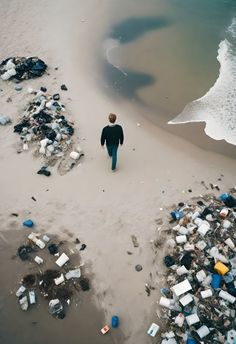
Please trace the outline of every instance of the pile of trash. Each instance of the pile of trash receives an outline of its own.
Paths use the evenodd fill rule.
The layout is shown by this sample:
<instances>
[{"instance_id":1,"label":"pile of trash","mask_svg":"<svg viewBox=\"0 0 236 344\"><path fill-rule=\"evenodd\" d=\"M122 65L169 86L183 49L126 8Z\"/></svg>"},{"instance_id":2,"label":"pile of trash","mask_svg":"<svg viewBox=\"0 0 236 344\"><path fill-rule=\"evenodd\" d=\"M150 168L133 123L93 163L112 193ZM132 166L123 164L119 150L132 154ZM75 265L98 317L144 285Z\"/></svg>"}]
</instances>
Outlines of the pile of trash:
<instances>
[{"instance_id":1,"label":"pile of trash","mask_svg":"<svg viewBox=\"0 0 236 344\"><path fill-rule=\"evenodd\" d=\"M33 232L27 236L26 243L18 248L17 254L22 261L28 261L35 265L35 273L30 267L30 274L24 276L20 282L20 286L16 292L16 296L21 309L26 311L38 302L40 295L48 301L49 313L57 318L62 319L65 317L65 311L70 303L75 291L86 291L90 289L90 284L88 279L81 276L81 267L84 265L74 266L70 263L70 255L75 253L71 248L70 253L60 252L60 248L63 244L63 241L58 244L53 243L47 235L43 235L40 239L40 235ZM47 260L50 261L50 257L54 256L52 264L56 267L48 267L47 261L45 261L45 254L48 255ZM30 223L31 219L23 223L28 227L32 227ZM42 254L39 253L43 250ZM45 269L42 268L46 265Z\"/></svg>"},{"instance_id":2,"label":"pile of trash","mask_svg":"<svg viewBox=\"0 0 236 344\"><path fill-rule=\"evenodd\" d=\"M43 61L37 57L11 57L2 61L0 65L0 73L2 80L5 80L14 79L17 81L30 79L42 76L46 70L47 66L44 61Z\"/></svg>"},{"instance_id":3,"label":"pile of trash","mask_svg":"<svg viewBox=\"0 0 236 344\"><path fill-rule=\"evenodd\" d=\"M236 344L236 322L235 318L236 288L236 199L226 192L217 199L214 195L208 195L194 200L194 204L179 203L178 208L171 212L171 232L174 238L169 239L167 243L172 249L170 255L164 257L164 264L168 268L167 279L168 287L161 290L162 294L159 303L162 307L160 319L164 319L166 332L161 334L162 339L161 344L168 344L185 343L190 344L203 343L208 344L219 343ZM160 326L154 323L150 335L156 334Z\"/></svg>"},{"instance_id":4,"label":"pile of trash","mask_svg":"<svg viewBox=\"0 0 236 344\"><path fill-rule=\"evenodd\" d=\"M29 145L35 145L36 143L37 149L35 155L40 155L44 157L46 165L54 165L58 159L64 158L70 148L70 158L69 165L67 169L68 170L72 168L83 154L81 149L78 145L73 151L72 147L73 143L72 138L74 131L73 123L65 118L65 106L60 101L60 95L58 94L51 95L46 92L46 88L42 87L38 92L34 92L31 88L29 91L35 94L34 98L29 104L21 117L19 123L14 126L14 132L18 133L21 139L20 144L21 145L18 152L29 149ZM37 173L41 174L50 175L45 173L46 168L44 167Z\"/></svg>"}]
</instances>

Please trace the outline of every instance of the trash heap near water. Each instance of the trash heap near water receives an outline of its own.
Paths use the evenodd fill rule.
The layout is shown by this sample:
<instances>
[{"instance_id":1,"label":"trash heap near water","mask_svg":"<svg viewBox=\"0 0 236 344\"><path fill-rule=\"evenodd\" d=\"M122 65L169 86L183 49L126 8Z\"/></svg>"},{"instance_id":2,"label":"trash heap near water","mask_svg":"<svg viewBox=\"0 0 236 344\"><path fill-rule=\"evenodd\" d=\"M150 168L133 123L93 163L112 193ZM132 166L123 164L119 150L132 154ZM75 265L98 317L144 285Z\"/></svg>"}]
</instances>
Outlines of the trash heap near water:
<instances>
[{"instance_id":1,"label":"trash heap near water","mask_svg":"<svg viewBox=\"0 0 236 344\"><path fill-rule=\"evenodd\" d=\"M206 344L221 343L231 344L236 343L236 321L235 317L236 291L236 199L231 195L227 193L221 195L218 200L214 195L208 195L198 199L192 204L179 203L179 207L171 213L171 229L174 239L169 239L167 243L172 249L172 253L164 258L164 263L168 269L167 280L168 287L161 290L163 296L159 299L159 303L162 307L162 315L160 319L164 319L166 332L161 334L161 344L168 344L185 343L189 344L202 343Z\"/></svg>"},{"instance_id":2,"label":"trash heap near water","mask_svg":"<svg viewBox=\"0 0 236 344\"><path fill-rule=\"evenodd\" d=\"M66 253L62 251L63 242L58 243L54 243L50 237L46 235L41 235L31 232L28 236L26 242L18 248L17 254L22 261L28 261L30 273L25 275L22 279L18 288L16 294L20 308L25 311L39 303L40 298L47 300L49 313L57 318L64 319L68 307L75 292L82 290L86 291L90 289L90 284L88 278L81 276L81 268L83 264L77 265L73 264L70 257L76 253L71 249ZM25 227L32 227L33 223L30 219L24 222Z\"/></svg>"},{"instance_id":3,"label":"trash heap near water","mask_svg":"<svg viewBox=\"0 0 236 344\"><path fill-rule=\"evenodd\" d=\"M72 137L74 133L74 123L66 118L66 110L64 105L60 101L60 95L56 94L52 95L48 94L46 88L42 87L37 93L32 90L28 91L35 93L35 97L29 104L21 117L19 123L14 126L14 131L20 135L21 143L18 152L22 150L28 150L32 146L36 147L36 151L35 155L40 155L44 158L44 162L49 165L53 165L61 158L65 157L66 153L70 150L70 157L71 161L69 170L83 154L79 145L74 151L72 148L73 144Z\"/></svg>"},{"instance_id":4,"label":"trash heap near water","mask_svg":"<svg viewBox=\"0 0 236 344\"><path fill-rule=\"evenodd\" d=\"M42 76L46 70L47 66L44 61L43 61L37 57L11 57L2 61L0 65L0 73L2 80L5 80L14 79L17 81L30 79Z\"/></svg>"}]
</instances>

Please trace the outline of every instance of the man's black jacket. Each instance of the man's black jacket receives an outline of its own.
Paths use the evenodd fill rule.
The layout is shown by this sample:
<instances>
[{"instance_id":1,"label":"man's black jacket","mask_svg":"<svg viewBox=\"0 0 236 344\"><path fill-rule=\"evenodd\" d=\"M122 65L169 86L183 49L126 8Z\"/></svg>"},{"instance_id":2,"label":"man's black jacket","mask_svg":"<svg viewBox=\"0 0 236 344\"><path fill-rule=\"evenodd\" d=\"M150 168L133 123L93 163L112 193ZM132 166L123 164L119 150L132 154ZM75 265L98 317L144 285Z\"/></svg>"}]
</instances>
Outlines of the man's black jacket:
<instances>
[{"instance_id":1,"label":"man's black jacket","mask_svg":"<svg viewBox=\"0 0 236 344\"><path fill-rule=\"evenodd\" d=\"M124 136L122 127L120 125L116 124L116 125L109 126L109 125L103 128L101 138L101 145L103 146L106 141L106 145L119 145L119 142L122 146L124 140Z\"/></svg>"}]
</instances>

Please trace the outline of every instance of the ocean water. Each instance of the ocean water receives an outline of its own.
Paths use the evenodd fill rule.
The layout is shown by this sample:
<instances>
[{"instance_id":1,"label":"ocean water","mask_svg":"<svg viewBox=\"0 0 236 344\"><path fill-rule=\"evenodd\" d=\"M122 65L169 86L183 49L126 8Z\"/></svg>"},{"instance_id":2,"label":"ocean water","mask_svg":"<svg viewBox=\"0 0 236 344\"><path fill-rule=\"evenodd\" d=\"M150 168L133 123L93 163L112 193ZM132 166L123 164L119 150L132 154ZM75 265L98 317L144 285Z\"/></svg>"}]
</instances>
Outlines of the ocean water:
<instances>
[{"instance_id":1,"label":"ocean water","mask_svg":"<svg viewBox=\"0 0 236 344\"><path fill-rule=\"evenodd\" d=\"M236 146L236 0L145 0L120 0L119 2L111 1L110 12L112 24L104 40L103 50L105 59L104 69L108 84L112 86L113 92L117 97L121 96L150 108L156 116L157 124L169 123L169 125L192 122L206 122L205 129L206 134L216 140L224 140Z\"/></svg>"}]
</instances>

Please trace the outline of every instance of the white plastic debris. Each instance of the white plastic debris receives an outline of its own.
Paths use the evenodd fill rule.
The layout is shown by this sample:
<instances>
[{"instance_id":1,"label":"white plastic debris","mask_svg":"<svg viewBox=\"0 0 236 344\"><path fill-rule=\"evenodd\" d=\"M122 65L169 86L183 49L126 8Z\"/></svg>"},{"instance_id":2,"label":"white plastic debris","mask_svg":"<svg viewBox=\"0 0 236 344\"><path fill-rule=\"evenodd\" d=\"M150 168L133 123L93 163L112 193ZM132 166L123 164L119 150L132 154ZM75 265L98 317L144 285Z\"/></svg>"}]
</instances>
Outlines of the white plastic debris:
<instances>
[{"instance_id":1,"label":"white plastic debris","mask_svg":"<svg viewBox=\"0 0 236 344\"><path fill-rule=\"evenodd\" d=\"M160 327L155 323L152 323L147 332L147 334L151 336L151 337L155 337Z\"/></svg>"},{"instance_id":2,"label":"white plastic debris","mask_svg":"<svg viewBox=\"0 0 236 344\"><path fill-rule=\"evenodd\" d=\"M225 291L221 290L219 294L219 298L220 297L225 300L233 304L235 302L236 298L232 295Z\"/></svg>"},{"instance_id":3,"label":"white plastic debris","mask_svg":"<svg viewBox=\"0 0 236 344\"><path fill-rule=\"evenodd\" d=\"M11 69L8 69L5 73L1 75L2 80L9 80L12 76L16 75L16 70L13 68L9 68Z\"/></svg>"},{"instance_id":4,"label":"white plastic debris","mask_svg":"<svg viewBox=\"0 0 236 344\"><path fill-rule=\"evenodd\" d=\"M182 267L177 268L176 273L180 276L184 274L188 274L189 271L188 271L184 265L180 266Z\"/></svg>"},{"instance_id":5,"label":"white plastic debris","mask_svg":"<svg viewBox=\"0 0 236 344\"><path fill-rule=\"evenodd\" d=\"M37 255L34 259L35 262L39 265L43 263L44 262L42 258L38 256Z\"/></svg>"},{"instance_id":6,"label":"white plastic debris","mask_svg":"<svg viewBox=\"0 0 236 344\"><path fill-rule=\"evenodd\" d=\"M231 239L232 238L229 238L225 240L225 244L231 248L233 251L235 249L235 245Z\"/></svg>"},{"instance_id":7,"label":"white plastic debris","mask_svg":"<svg viewBox=\"0 0 236 344\"><path fill-rule=\"evenodd\" d=\"M198 281L199 282L203 282L204 280L207 276L204 270L201 270L196 273L196 277Z\"/></svg>"},{"instance_id":8,"label":"white plastic debris","mask_svg":"<svg viewBox=\"0 0 236 344\"><path fill-rule=\"evenodd\" d=\"M231 226L232 225L230 221L226 220L223 221L223 226L225 229L229 229Z\"/></svg>"},{"instance_id":9,"label":"white plastic debris","mask_svg":"<svg viewBox=\"0 0 236 344\"><path fill-rule=\"evenodd\" d=\"M81 270L80 268L76 268L78 269L71 270L67 273L65 275L66 279L68 280L72 278L80 278L81 276Z\"/></svg>"},{"instance_id":10,"label":"white plastic debris","mask_svg":"<svg viewBox=\"0 0 236 344\"><path fill-rule=\"evenodd\" d=\"M186 316L186 320L189 326L190 326L196 323L200 322L200 320L197 314L192 314L188 316Z\"/></svg>"},{"instance_id":11,"label":"white plastic debris","mask_svg":"<svg viewBox=\"0 0 236 344\"><path fill-rule=\"evenodd\" d=\"M49 242L50 240L50 238L46 235L44 235L42 239L46 242Z\"/></svg>"},{"instance_id":12,"label":"white plastic debris","mask_svg":"<svg viewBox=\"0 0 236 344\"><path fill-rule=\"evenodd\" d=\"M208 290L204 290L200 292L202 298L204 299L212 296L213 294L212 290L210 289L206 289Z\"/></svg>"},{"instance_id":13,"label":"white plastic debris","mask_svg":"<svg viewBox=\"0 0 236 344\"><path fill-rule=\"evenodd\" d=\"M1 116L0 114L0 125L5 125L9 123L11 123L11 119L7 116Z\"/></svg>"},{"instance_id":14,"label":"white plastic debris","mask_svg":"<svg viewBox=\"0 0 236 344\"><path fill-rule=\"evenodd\" d=\"M54 279L55 284L58 285L64 282L65 281L64 276L62 273L59 277Z\"/></svg>"},{"instance_id":15,"label":"white plastic debris","mask_svg":"<svg viewBox=\"0 0 236 344\"><path fill-rule=\"evenodd\" d=\"M210 332L209 328L205 325L202 326L196 331L199 336L201 339L207 336Z\"/></svg>"},{"instance_id":16,"label":"white plastic debris","mask_svg":"<svg viewBox=\"0 0 236 344\"><path fill-rule=\"evenodd\" d=\"M22 286L17 290L16 295L18 297L20 297L26 290L27 289L23 286Z\"/></svg>"},{"instance_id":17,"label":"white plastic debris","mask_svg":"<svg viewBox=\"0 0 236 344\"><path fill-rule=\"evenodd\" d=\"M69 262L69 257L64 253L62 253L60 257L57 259L56 264L60 267L62 267L68 260Z\"/></svg>"},{"instance_id":18,"label":"white plastic debris","mask_svg":"<svg viewBox=\"0 0 236 344\"><path fill-rule=\"evenodd\" d=\"M22 297L20 300L19 298L19 303L22 310L27 311L28 307L28 303L27 296Z\"/></svg>"},{"instance_id":19,"label":"white plastic debris","mask_svg":"<svg viewBox=\"0 0 236 344\"><path fill-rule=\"evenodd\" d=\"M34 292L33 290L29 292L29 298L30 304L35 304L36 303L36 299L35 290Z\"/></svg>"},{"instance_id":20,"label":"white plastic debris","mask_svg":"<svg viewBox=\"0 0 236 344\"><path fill-rule=\"evenodd\" d=\"M178 296L179 296L192 289L191 285L187 279L185 279L185 280L177 284L171 288L177 297Z\"/></svg>"},{"instance_id":21,"label":"white plastic debris","mask_svg":"<svg viewBox=\"0 0 236 344\"><path fill-rule=\"evenodd\" d=\"M200 250L204 250L206 248L207 244L203 241L198 241L196 245L196 247Z\"/></svg>"},{"instance_id":22,"label":"white plastic debris","mask_svg":"<svg viewBox=\"0 0 236 344\"><path fill-rule=\"evenodd\" d=\"M194 251L195 247L194 244L191 244L187 242L184 246L184 250L187 251Z\"/></svg>"},{"instance_id":23,"label":"white plastic debris","mask_svg":"<svg viewBox=\"0 0 236 344\"><path fill-rule=\"evenodd\" d=\"M187 238L186 235L178 235L180 236L176 236L176 241L178 244L185 243L187 242Z\"/></svg>"},{"instance_id":24,"label":"white plastic debris","mask_svg":"<svg viewBox=\"0 0 236 344\"><path fill-rule=\"evenodd\" d=\"M185 318L183 313L179 313L177 317L175 319L175 324L180 327L182 327L184 322Z\"/></svg>"},{"instance_id":25,"label":"white plastic debris","mask_svg":"<svg viewBox=\"0 0 236 344\"><path fill-rule=\"evenodd\" d=\"M159 302L160 305L164 307L169 308L171 307L171 303L174 301L171 299L169 299L165 297L161 297L160 301Z\"/></svg>"},{"instance_id":26,"label":"white plastic debris","mask_svg":"<svg viewBox=\"0 0 236 344\"><path fill-rule=\"evenodd\" d=\"M205 221L199 226L197 231L198 231L200 235L204 237L206 234L210 229L210 224L206 221Z\"/></svg>"},{"instance_id":27,"label":"white plastic debris","mask_svg":"<svg viewBox=\"0 0 236 344\"><path fill-rule=\"evenodd\" d=\"M193 301L193 297L192 295L188 293L186 296L182 297L179 301L182 305L184 307Z\"/></svg>"},{"instance_id":28,"label":"white plastic debris","mask_svg":"<svg viewBox=\"0 0 236 344\"><path fill-rule=\"evenodd\" d=\"M80 157L80 153L73 151L70 153L70 158L72 158L74 160L78 160Z\"/></svg>"}]
</instances>

